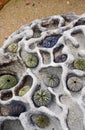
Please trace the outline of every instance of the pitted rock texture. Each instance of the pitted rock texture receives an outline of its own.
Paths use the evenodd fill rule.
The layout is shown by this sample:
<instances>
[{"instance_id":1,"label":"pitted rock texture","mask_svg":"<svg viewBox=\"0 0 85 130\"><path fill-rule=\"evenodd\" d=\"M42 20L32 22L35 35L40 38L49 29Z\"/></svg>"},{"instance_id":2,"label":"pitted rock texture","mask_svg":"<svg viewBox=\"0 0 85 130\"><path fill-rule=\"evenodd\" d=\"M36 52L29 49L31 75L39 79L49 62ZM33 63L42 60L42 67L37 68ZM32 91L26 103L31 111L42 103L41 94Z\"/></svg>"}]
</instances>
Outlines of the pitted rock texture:
<instances>
[{"instance_id":1,"label":"pitted rock texture","mask_svg":"<svg viewBox=\"0 0 85 130\"><path fill-rule=\"evenodd\" d=\"M52 16L48 18L43 19L34 21L29 24L23 26L18 30L11 35L9 37L4 43L0 51L0 129L3 130L46 130L85 130L85 15L78 16L74 14L68 14L64 15Z\"/></svg>"}]
</instances>

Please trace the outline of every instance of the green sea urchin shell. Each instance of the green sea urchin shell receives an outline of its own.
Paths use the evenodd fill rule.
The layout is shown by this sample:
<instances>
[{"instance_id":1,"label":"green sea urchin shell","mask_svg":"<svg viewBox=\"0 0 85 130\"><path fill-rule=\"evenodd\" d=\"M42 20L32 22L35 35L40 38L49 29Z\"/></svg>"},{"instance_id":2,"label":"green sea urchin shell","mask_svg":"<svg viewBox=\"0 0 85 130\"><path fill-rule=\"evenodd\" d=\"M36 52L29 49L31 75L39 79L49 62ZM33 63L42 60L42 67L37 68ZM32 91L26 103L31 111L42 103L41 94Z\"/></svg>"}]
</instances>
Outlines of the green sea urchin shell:
<instances>
[{"instance_id":1,"label":"green sea urchin shell","mask_svg":"<svg viewBox=\"0 0 85 130\"><path fill-rule=\"evenodd\" d=\"M33 116L31 117L34 124L41 128L45 128L49 126L50 122L49 118L45 115L43 114L39 114L35 115L31 115Z\"/></svg>"},{"instance_id":2,"label":"green sea urchin shell","mask_svg":"<svg viewBox=\"0 0 85 130\"><path fill-rule=\"evenodd\" d=\"M57 75L49 73L48 73L44 75L44 82L46 86L51 87L57 87L58 86L60 81Z\"/></svg>"},{"instance_id":3,"label":"green sea urchin shell","mask_svg":"<svg viewBox=\"0 0 85 130\"><path fill-rule=\"evenodd\" d=\"M84 59L78 58L80 59L76 59L74 62L74 66L76 69L85 70L85 59Z\"/></svg>"},{"instance_id":4,"label":"green sea urchin shell","mask_svg":"<svg viewBox=\"0 0 85 130\"><path fill-rule=\"evenodd\" d=\"M74 76L70 77L67 81L67 87L70 91L75 92L79 92L82 88L83 86L81 78L77 76Z\"/></svg>"},{"instance_id":5,"label":"green sea urchin shell","mask_svg":"<svg viewBox=\"0 0 85 130\"><path fill-rule=\"evenodd\" d=\"M9 45L7 49L9 52L16 53L18 49L18 44L17 43L13 43Z\"/></svg>"},{"instance_id":6,"label":"green sea urchin shell","mask_svg":"<svg viewBox=\"0 0 85 130\"><path fill-rule=\"evenodd\" d=\"M29 86L24 86L24 87L20 89L19 94L19 96L24 96L30 88Z\"/></svg>"},{"instance_id":7,"label":"green sea urchin shell","mask_svg":"<svg viewBox=\"0 0 85 130\"><path fill-rule=\"evenodd\" d=\"M48 90L40 89L41 90L37 90L34 94L33 99L35 105L39 107L42 106L47 106L50 102L52 97L50 92Z\"/></svg>"},{"instance_id":8,"label":"green sea urchin shell","mask_svg":"<svg viewBox=\"0 0 85 130\"><path fill-rule=\"evenodd\" d=\"M38 62L38 57L36 55L30 54L26 57L26 58L25 62L27 66L27 67L31 68L35 68L38 64L39 60Z\"/></svg>"},{"instance_id":9,"label":"green sea urchin shell","mask_svg":"<svg viewBox=\"0 0 85 130\"><path fill-rule=\"evenodd\" d=\"M8 74L4 74L0 76L0 87L1 91L3 89L8 89L14 87L17 83L18 82L16 77L14 75Z\"/></svg>"}]
</instances>

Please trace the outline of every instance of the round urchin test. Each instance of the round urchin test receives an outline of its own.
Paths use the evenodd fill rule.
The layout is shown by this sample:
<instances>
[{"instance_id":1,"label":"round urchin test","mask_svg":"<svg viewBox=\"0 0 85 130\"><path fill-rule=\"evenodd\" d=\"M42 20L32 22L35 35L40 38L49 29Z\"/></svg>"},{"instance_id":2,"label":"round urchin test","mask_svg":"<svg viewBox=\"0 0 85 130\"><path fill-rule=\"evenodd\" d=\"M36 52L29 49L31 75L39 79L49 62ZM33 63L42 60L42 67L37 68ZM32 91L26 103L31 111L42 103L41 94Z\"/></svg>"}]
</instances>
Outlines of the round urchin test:
<instances>
[{"instance_id":1,"label":"round urchin test","mask_svg":"<svg viewBox=\"0 0 85 130\"><path fill-rule=\"evenodd\" d=\"M36 91L35 90L33 97L34 104L39 107L42 106L48 106L50 103L52 99L52 97L51 93L47 90L43 89L41 89Z\"/></svg>"},{"instance_id":2,"label":"round urchin test","mask_svg":"<svg viewBox=\"0 0 85 130\"><path fill-rule=\"evenodd\" d=\"M61 15L57 15L42 19L36 20L28 24L23 26L18 30L9 36L5 42L0 50L0 128L3 130L13 128L13 130L28 130L28 128L31 130L85 130L85 125L84 121L85 117L85 107L84 109L85 104L83 100L82 100L85 94L84 89L85 91L85 15L80 16L73 14L63 14Z\"/></svg>"}]
</instances>

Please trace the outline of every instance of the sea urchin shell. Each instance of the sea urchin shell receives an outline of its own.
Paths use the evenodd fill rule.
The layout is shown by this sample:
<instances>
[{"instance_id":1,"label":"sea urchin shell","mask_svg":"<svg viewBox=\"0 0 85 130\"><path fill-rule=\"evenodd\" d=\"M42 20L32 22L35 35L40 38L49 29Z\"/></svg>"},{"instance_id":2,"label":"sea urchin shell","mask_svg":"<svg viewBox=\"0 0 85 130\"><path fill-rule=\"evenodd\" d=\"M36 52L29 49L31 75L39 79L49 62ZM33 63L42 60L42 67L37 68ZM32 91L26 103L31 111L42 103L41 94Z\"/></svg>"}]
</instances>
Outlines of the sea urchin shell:
<instances>
[{"instance_id":1,"label":"sea urchin shell","mask_svg":"<svg viewBox=\"0 0 85 130\"><path fill-rule=\"evenodd\" d=\"M25 106L22 102L18 101L12 101L10 105L9 104L10 110L10 116L14 116L17 117L22 113L26 111L26 107Z\"/></svg>"},{"instance_id":2,"label":"sea urchin shell","mask_svg":"<svg viewBox=\"0 0 85 130\"><path fill-rule=\"evenodd\" d=\"M24 130L24 129L20 121L21 120L16 119L16 120L9 119L5 119L2 123L0 128L2 128L0 130Z\"/></svg>"},{"instance_id":3,"label":"sea urchin shell","mask_svg":"<svg viewBox=\"0 0 85 130\"><path fill-rule=\"evenodd\" d=\"M60 81L58 76L54 74L52 74L48 73L44 75L44 82L46 86L51 87L57 87L58 86Z\"/></svg>"},{"instance_id":4,"label":"sea urchin shell","mask_svg":"<svg viewBox=\"0 0 85 130\"><path fill-rule=\"evenodd\" d=\"M27 67L31 68L35 68L38 64L39 60L38 62L38 57L37 56L32 54L28 54L28 56L26 58L26 62L25 62L27 66Z\"/></svg>"},{"instance_id":5,"label":"sea urchin shell","mask_svg":"<svg viewBox=\"0 0 85 130\"><path fill-rule=\"evenodd\" d=\"M18 49L18 44L17 43L13 43L9 45L7 49L9 52L16 53Z\"/></svg>"},{"instance_id":6,"label":"sea urchin shell","mask_svg":"<svg viewBox=\"0 0 85 130\"><path fill-rule=\"evenodd\" d=\"M14 87L17 83L18 82L16 77L14 75L8 74L4 74L0 75L0 89L8 89Z\"/></svg>"},{"instance_id":7,"label":"sea urchin shell","mask_svg":"<svg viewBox=\"0 0 85 130\"><path fill-rule=\"evenodd\" d=\"M23 103L19 101L14 101L14 100L9 104L1 106L1 115L4 116L11 116L18 117L21 113L26 111L26 108L24 104Z\"/></svg>"},{"instance_id":8,"label":"sea urchin shell","mask_svg":"<svg viewBox=\"0 0 85 130\"><path fill-rule=\"evenodd\" d=\"M40 89L41 90L37 90L34 94L33 99L35 105L39 107L42 106L47 106L50 102L52 97L49 91L48 90Z\"/></svg>"},{"instance_id":9,"label":"sea urchin shell","mask_svg":"<svg viewBox=\"0 0 85 130\"><path fill-rule=\"evenodd\" d=\"M58 36L52 36L46 37L42 44L44 46L42 47L48 48L52 48L57 42L61 35L56 35Z\"/></svg>"},{"instance_id":10,"label":"sea urchin shell","mask_svg":"<svg viewBox=\"0 0 85 130\"><path fill-rule=\"evenodd\" d=\"M49 126L50 122L49 118L45 115L43 114L35 114L37 115L32 115L31 119L34 124L41 128L45 128Z\"/></svg>"},{"instance_id":11,"label":"sea urchin shell","mask_svg":"<svg viewBox=\"0 0 85 130\"><path fill-rule=\"evenodd\" d=\"M84 59L78 58L80 59L76 59L74 62L74 66L76 69L85 70L85 59Z\"/></svg>"},{"instance_id":12,"label":"sea urchin shell","mask_svg":"<svg viewBox=\"0 0 85 130\"><path fill-rule=\"evenodd\" d=\"M70 91L75 92L79 92L82 88L83 86L81 78L77 76L72 76L68 78L67 83L67 87Z\"/></svg>"}]
</instances>

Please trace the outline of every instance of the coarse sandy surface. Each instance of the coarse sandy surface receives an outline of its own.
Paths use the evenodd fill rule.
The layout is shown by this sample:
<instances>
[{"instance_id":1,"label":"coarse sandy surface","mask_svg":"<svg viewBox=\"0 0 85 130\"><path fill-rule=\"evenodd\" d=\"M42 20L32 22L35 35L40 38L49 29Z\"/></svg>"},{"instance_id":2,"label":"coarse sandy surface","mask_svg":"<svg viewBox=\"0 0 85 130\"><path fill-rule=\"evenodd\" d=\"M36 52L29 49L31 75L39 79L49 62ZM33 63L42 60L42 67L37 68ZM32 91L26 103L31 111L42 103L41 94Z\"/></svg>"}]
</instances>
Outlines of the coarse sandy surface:
<instances>
[{"instance_id":1,"label":"coarse sandy surface","mask_svg":"<svg viewBox=\"0 0 85 130\"><path fill-rule=\"evenodd\" d=\"M85 0L12 0L8 2L0 11L0 45L1 47L4 41L10 34L18 29L19 29L19 27L25 24L29 23L34 20L37 19L39 19L47 17L52 15L65 14L71 13L73 12L79 15L84 13L85 11Z\"/></svg>"}]
</instances>

